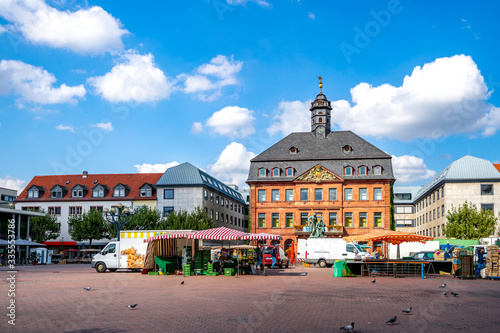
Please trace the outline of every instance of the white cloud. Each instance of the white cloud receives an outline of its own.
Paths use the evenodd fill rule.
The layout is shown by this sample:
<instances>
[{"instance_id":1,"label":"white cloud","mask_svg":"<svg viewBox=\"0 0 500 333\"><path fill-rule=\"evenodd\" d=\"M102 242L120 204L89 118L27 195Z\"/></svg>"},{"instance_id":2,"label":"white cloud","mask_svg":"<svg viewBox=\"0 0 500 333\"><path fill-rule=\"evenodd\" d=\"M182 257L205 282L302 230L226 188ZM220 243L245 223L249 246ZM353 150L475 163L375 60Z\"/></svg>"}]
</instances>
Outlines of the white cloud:
<instances>
[{"instance_id":1,"label":"white cloud","mask_svg":"<svg viewBox=\"0 0 500 333\"><path fill-rule=\"evenodd\" d=\"M237 85L238 81L236 78L236 74L240 72L243 62L234 60L232 56L229 60L225 55L219 55L211 59L210 63L201 65L195 70L196 74L192 75L186 74L182 74L178 76L178 80L184 80L184 93L196 93L199 99L206 101L211 101L221 95L221 91L223 87L231 85Z\"/></svg>"},{"instance_id":2,"label":"white cloud","mask_svg":"<svg viewBox=\"0 0 500 333\"><path fill-rule=\"evenodd\" d=\"M191 129L191 133L196 134L202 133L203 127L202 123L198 122L194 122Z\"/></svg>"},{"instance_id":3,"label":"white cloud","mask_svg":"<svg viewBox=\"0 0 500 333\"><path fill-rule=\"evenodd\" d=\"M309 18L313 20L316 18L314 13L310 12L309 11L308 16Z\"/></svg>"},{"instance_id":4,"label":"white cloud","mask_svg":"<svg viewBox=\"0 0 500 333\"><path fill-rule=\"evenodd\" d=\"M33 66L20 61L12 60L2 60L0 63L0 94L8 94L12 92L17 95L21 96L17 103L21 105L25 102L44 104L75 103L77 98L83 98L86 92L85 87L81 85L70 87L63 84L58 88L52 86L56 81L55 76L42 68Z\"/></svg>"},{"instance_id":5,"label":"white cloud","mask_svg":"<svg viewBox=\"0 0 500 333\"><path fill-rule=\"evenodd\" d=\"M7 30L4 26L0 25L0 34L1 34L7 31Z\"/></svg>"},{"instance_id":6,"label":"white cloud","mask_svg":"<svg viewBox=\"0 0 500 333\"><path fill-rule=\"evenodd\" d=\"M246 108L242 108L237 106L227 106L213 114L206 122L206 126L210 128L212 133L227 136L231 138L244 138L254 133L255 133L254 123L256 118L252 116L253 111Z\"/></svg>"},{"instance_id":7,"label":"white cloud","mask_svg":"<svg viewBox=\"0 0 500 333\"><path fill-rule=\"evenodd\" d=\"M288 101L282 101L279 105L278 109L273 116L275 122L267 129L269 134L273 135L279 132L284 136L285 136L293 132L307 132L311 130L310 123L311 121L309 107L310 109L311 100L305 102L295 101L290 102Z\"/></svg>"},{"instance_id":8,"label":"white cloud","mask_svg":"<svg viewBox=\"0 0 500 333\"><path fill-rule=\"evenodd\" d=\"M113 127L111 122L108 122L104 123L97 123L90 126L93 127L99 128L103 130L109 131L113 131Z\"/></svg>"},{"instance_id":9,"label":"white cloud","mask_svg":"<svg viewBox=\"0 0 500 333\"><path fill-rule=\"evenodd\" d=\"M17 190L18 193L20 193L28 183L29 182L8 175L4 178L0 178L0 187Z\"/></svg>"},{"instance_id":10,"label":"white cloud","mask_svg":"<svg viewBox=\"0 0 500 333\"><path fill-rule=\"evenodd\" d=\"M74 127L72 126L68 126L60 124L56 126L56 129L62 131L70 131L74 133L75 133Z\"/></svg>"},{"instance_id":11,"label":"white cloud","mask_svg":"<svg viewBox=\"0 0 500 333\"><path fill-rule=\"evenodd\" d=\"M230 5L246 5L246 3L250 2L254 2L259 5L263 7L270 7L270 3L268 1L262 0L226 0L226 2Z\"/></svg>"},{"instance_id":12,"label":"white cloud","mask_svg":"<svg viewBox=\"0 0 500 333\"><path fill-rule=\"evenodd\" d=\"M435 176L436 172L432 170L429 170L423 160L423 159L414 156L404 155L399 157L392 155L392 163L395 176L396 180L401 183L411 183L417 181L423 180L427 180Z\"/></svg>"},{"instance_id":13,"label":"white cloud","mask_svg":"<svg viewBox=\"0 0 500 333\"><path fill-rule=\"evenodd\" d=\"M88 84L94 87L97 93L110 102L135 102L139 103L146 102L155 102L169 97L174 89L173 84L156 65L152 54L140 55L131 50L123 54L117 64L107 73L104 76L92 77L87 80Z\"/></svg>"},{"instance_id":14,"label":"white cloud","mask_svg":"<svg viewBox=\"0 0 500 333\"><path fill-rule=\"evenodd\" d=\"M377 137L395 138L401 140L411 140L415 138L424 138L433 139L457 133L473 133L481 130L484 136L491 135L500 127L500 109L486 103L490 93L478 68L470 56L457 55L449 58L439 58L432 62L415 68L410 76L405 77L402 85L398 87L387 84L374 87L366 83L361 83L351 89L353 107L345 100L333 102L332 121L339 124L341 128L351 130L359 134Z\"/></svg>"},{"instance_id":15,"label":"white cloud","mask_svg":"<svg viewBox=\"0 0 500 333\"><path fill-rule=\"evenodd\" d=\"M146 163L134 165L134 166L140 174L141 173L162 173L169 168L172 167L179 165L179 163L175 161L174 162L163 164L148 164Z\"/></svg>"},{"instance_id":16,"label":"white cloud","mask_svg":"<svg viewBox=\"0 0 500 333\"><path fill-rule=\"evenodd\" d=\"M227 183L235 184L241 188L245 187L245 182L248 176L248 171L250 167L250 160L256 156L253 152L248 152L245 146L237 142L233 142L225 148L220 155L216 163L208 166L208 171L217 178Z\"/></svg>"},{"instance_id":17,"label":"white cloud","mask_svg":"<svg viewBox=\"0 0 500 333\"><path fill-rule=\"evenodd\" d=\"M64 48L79 53L99 53L117 50L123 48L122 36L129 32L122 28L121 22L108 13L103 8L96 6L86 9L81 9L74 12L66 11L60 11L48 5L43 0L18 0L16 1L0 1L0 15L13 24L11 29L21 32L26 39L36 44L42 44L57 48Z\"/></svg>"}]
</instances>

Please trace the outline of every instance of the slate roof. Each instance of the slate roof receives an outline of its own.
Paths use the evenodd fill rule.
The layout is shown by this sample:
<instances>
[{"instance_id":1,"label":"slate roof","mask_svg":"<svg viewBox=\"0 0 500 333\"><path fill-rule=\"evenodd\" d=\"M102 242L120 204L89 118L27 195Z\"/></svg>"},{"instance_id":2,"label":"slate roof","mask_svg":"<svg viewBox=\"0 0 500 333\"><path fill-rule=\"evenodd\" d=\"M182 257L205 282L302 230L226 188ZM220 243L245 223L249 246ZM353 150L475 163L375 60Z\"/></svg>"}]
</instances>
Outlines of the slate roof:
<instances>
[{"instance_id":1,"label":"slate roof","mask_svg":"<svg viewBox=\"0 0 500 333\"><path fill-rule=\"evenodd\" d=\"M185 161L185 163L172 167L168 168L160 178L156 184L157 187L165 187L170 186L174 187L185 186L205 186L228 196L244 204L246 204L241 194L231 188L220 181L189 163Z\"/></svg>"},{"instance_id":2,"label":"slate roof","mask_svg":"<svg viewBox=\"0 0 500 333\"><path fill-rule=\"evenodd\" d=\"M419 190L415 199L416 200L425 195L430 190L439 184L448 181L500 181L500 173L490 161L468 155L467 155L451 163L436 176Z\"/></svg>"},{"instance_id":3,"label":"slate roof","mask_svg":"<svg viewBox=\"0 0 500 333\"><path fill-rule=\"evenodd\" d=\"M114 200L147 199L156 199L156 192L154 192L152 197L140 197L140 192L139 188L145 183L155 183L160 177L162 173L138 173L136 174L88 174L86 178L82 177L82 174L74 175L63 175L35 176L20 194L17 198L15 202L30 201L62 201L103 200ZM51 195L50 190L45 190L39 199L27 199L27 190L34 185L38 188L51 189L56 185L63 187L68 187L72 188L78 184L83 187L92 188L99 184L104 186L104 188L113 188L120 183L129 187L130 191L127 197L113 197L113 191L109 191L105 197L101 198L96 198L92 197L92 191L88 191L83 198L71 198L71 191L68 191L63 198L50 198Z\"/></svg>"},{"instance_id":4,"label":"slate roof","mask_svg":"<svg viewBox=\"0 0 500 333\"><path fill-rule=\"evenodd\" d=\"M262 181L262 177L258 177L258 169L263 167L270 170L275 167L280 167L283 171L288 167L293 167L296 171L294 178L282 176L278 178L266 177L266 181L288 181L293 179L319 164L341 177L348 179L394 179L391 160L391 156L376 147L351 131L335 131L330 133L324 138L318 138L311 132L292 133L251 160L251 165L247 182ZM362 176L357 176L357 168L365 164L368 168L368 175ZM344 166L352 166L356 171L353 176L344 176ZM382 175L373 175L372 168L375 164L383 167ZM292 146L299 150L296 154L289 153ZM348 145L353 148L346 153L343 148Z\"/></svg>"}]
</instances>

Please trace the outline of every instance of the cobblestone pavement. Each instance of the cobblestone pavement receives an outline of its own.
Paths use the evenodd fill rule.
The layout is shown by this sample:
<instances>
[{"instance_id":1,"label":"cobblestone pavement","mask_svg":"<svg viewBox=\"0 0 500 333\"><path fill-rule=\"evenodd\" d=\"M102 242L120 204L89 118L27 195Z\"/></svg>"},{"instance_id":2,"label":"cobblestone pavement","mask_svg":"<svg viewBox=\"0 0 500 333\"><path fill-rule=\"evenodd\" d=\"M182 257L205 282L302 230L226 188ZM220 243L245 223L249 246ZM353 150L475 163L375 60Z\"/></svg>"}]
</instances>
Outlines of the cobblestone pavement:
<instances>
[{"instance_id":1,"label":"cobblestone pavement","mask_svg":"<svg viewBox=\"0 0 500 333\"><path fill-rule=\"evenodd\" d=\"M120 272L99 274L88 265L48 265L44 266L19 266L15 274L15 283L11 285L6 267L0 267L0 332L299 332L341 332L340 327L355 322L355 332L447 332L459 330L473 332L498 332L500 325L500 281L480 280L461 280L450 277L437 276L424 279L379 277L374 285L371 278L333 278L333 269L294 267L287 269L267 270L268 276L253 275L227 276L149 276L131 272ZM8 308L11 299L15 299L15 326L9 325ZM406 315L401 311L412 306L412 315ZM386 321L397 315L396 323L387 325ZM8 295L11 287L15 287L15 298ZM139 303L134 310L126 305ZM448 284L444 290L438 287L443 283ZM459 293L457 297L451 296L451 291ZM83 290L90 285L91 291ZM447 290L448 296L442 294Z\"/></svg>"}]
</instances>

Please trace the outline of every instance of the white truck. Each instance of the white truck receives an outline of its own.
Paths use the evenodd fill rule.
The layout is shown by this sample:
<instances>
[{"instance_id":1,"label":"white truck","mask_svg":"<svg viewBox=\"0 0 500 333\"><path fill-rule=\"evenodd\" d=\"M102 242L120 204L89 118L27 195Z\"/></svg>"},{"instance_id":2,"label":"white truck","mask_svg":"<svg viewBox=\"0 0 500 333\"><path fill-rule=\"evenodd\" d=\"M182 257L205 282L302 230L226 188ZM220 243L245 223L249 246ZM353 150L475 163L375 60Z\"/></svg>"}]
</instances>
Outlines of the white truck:
<instances>
[{"instance_id":1,"label":"white truck","mask_svg":"<svg viewBox=\"0 0 500 333\"><path fill-rule=\"evenodd\" d=\"M125 269L139 271L144 267L144 262L148 243L143 242L145 239L162 234L173 232L179 230L155 230L143 231L131 230L129 231L121 231L120 241L112 241L106 245L102 251L94 256L91 263L91 267L96 269L97 272L102 273L108 270L113 273L118 269Z\"/></svg>"},{"instance_id":2,"label":"white truck","mask_svg":"<svg viewBox=\"0 0 500 333\"><path fill-rule=\"evenodd\" d=\"M312 264L317 264L321 267L327 267L327 265L332 265L337 260L360 260L369 258L373 258L370 254L362 250L360 246L355 242L348 243L340 238L310 238L306 239L298 239L297 252L297 260Z\"/></svg>"}]
</instances>

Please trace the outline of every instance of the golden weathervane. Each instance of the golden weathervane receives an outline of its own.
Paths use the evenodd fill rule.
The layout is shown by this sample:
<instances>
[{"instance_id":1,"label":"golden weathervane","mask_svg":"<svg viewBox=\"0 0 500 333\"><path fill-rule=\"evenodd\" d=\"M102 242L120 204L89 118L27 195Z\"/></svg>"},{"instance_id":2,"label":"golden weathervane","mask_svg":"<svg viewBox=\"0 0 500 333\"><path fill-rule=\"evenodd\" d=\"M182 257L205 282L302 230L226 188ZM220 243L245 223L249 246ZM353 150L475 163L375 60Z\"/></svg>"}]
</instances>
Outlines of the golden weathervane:
<instances>
[{"instance_id":1,"label":"golden weathervane","mask_svg":"<svg viewBox=\"0 0 500 333\"><path fill-rule=\"evenodd\" d=\"M322 92L322 85L323 87L322 81L322 77L320 76L318 76L319 81L320 80L319 84L320 92Z\"/></svg>"}]
</instances>

